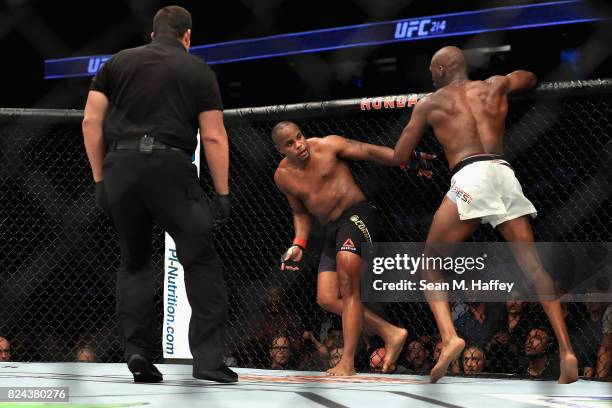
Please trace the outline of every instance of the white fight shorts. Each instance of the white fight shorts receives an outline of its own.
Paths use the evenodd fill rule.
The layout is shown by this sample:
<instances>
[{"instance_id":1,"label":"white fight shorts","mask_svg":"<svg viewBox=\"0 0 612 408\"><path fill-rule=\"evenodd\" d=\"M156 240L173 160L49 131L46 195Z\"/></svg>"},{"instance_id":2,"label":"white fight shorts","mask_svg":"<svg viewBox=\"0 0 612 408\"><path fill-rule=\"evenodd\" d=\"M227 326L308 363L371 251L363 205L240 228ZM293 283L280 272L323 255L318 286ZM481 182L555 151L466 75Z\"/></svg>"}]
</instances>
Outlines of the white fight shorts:
<instances>
[{"instance_id":1,"label":"white fight shorts","mask_svg":"<svg viewBox=\"0 0 612 408\"><path fill-rule=\"evenodd\" d=\"M465 158L455 166L454 174L451 179L451 186L446 196L457 205L459 216L461 220L481 218L482 223L490 223L494 228L498 225L510 220L526 215L536 218L537 211L531 202L526 198L510 164L500 156L494 155L478 155Z\"/></svg>"}]
</instances>

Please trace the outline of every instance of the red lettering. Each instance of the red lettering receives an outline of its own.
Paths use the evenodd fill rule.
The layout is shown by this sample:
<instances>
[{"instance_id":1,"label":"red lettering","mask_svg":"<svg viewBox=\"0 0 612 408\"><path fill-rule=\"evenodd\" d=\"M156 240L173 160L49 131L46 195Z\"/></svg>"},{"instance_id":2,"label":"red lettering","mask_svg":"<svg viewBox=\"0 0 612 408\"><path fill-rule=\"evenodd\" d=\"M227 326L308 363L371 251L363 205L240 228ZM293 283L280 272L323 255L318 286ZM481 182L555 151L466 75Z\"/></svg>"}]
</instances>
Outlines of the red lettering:
<instances>
[{"instance_id":1,"label":"red lettering","mask_svg":"<svg viewBox=\"0 0 612 408\"><path fill-rule=\"evenodd\" d=\"M410 94L408 98L408 107L411 107L415 105L418 101L418 95L416 94Z\"/></svg>"},{"instance_id":2,"label":"red lettering","mask_svg":"<svg viewBox=\"0 0 612 408\"><path fill-rule=\"evenodd\" d=\"M370 110L371 108L371 98L362 98L361 101L361 110Z\"/></svg>"},{"instance_id":3,"label":"red lettering","mask_svg":"<svg viewBox=\"0 0 612 408\"><path fill-rule=\"evenodd\" d=\"M384 101L384 108L387 109L394 109L395 107L395 97L386 97Z\"/></svg>"}]
</instances>

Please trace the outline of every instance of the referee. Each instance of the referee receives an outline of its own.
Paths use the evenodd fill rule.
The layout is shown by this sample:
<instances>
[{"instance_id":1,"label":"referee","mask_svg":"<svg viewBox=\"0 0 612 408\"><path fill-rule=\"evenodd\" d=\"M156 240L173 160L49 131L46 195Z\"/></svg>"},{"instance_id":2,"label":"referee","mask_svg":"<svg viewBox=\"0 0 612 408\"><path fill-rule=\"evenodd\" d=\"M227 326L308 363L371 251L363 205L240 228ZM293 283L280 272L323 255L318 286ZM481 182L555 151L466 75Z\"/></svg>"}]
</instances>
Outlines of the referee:
<instances>
[{"instance_id":1,"label":"referee","mask_svg":"<svg viewBox=\"0 0 612 408\"><path fill-rule=\"evenodd\" d=\"M215 75L207 64L189 54L192 22L190 13L182 7L168 6L159 10L153 20L152 42L144 46L120 51L104 64L92 81L85 108L83 127L84 142L96 187L96 203L112 218L119 237L121 260L117 276L117 314L124 345L124 356L136 382L161 382L163 376L151 362L158 336L151 257L152 228L154 220L172 236L176 243L178 258L184 268L187 296L192 309L189 331L189 342L193 360L193 377L220 382L237 382L238 376L224 364L222 358L228 309L227 290L220 261L215 250L211 234L212 228L227 222L230 212L228 178L229 157L227 136L222 117L222 103ZM196 133L199 126L206 159L217 194L209 208L191 159L196 147Z\"/></svg>"}]
</instances>

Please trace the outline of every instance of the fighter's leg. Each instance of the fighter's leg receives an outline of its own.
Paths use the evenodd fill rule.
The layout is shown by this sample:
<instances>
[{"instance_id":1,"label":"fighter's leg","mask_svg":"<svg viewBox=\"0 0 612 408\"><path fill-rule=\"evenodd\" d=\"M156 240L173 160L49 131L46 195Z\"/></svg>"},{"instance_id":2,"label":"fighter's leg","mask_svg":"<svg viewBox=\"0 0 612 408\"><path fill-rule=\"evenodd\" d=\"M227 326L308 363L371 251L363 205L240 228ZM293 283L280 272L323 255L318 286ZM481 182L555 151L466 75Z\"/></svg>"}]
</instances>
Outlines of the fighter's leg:
<instances>
[{"instance_id":1,"label":"fighter's leg","mask_svg":"<svg viewBox=\"0 0 612 408\"><path fill-rule=\"evenodd\" d=\"M385 344L385 361L383 367L383 372L393 371L395 361L400 354L408 334L407 330L395 326L385 320L363 304L363 310L364 318L363 322L365 327L381 337ZM343 300L340 296L340 290L338 282L338 273L334 271L322 271L318 273L317 286L317 303L324 309L338 315L342 315Z\"/></svg>"},{"instance_id":2,"label":"fighter's leg","mask_svg":"<svg viewBox=\"0 0 612 408\"><path fill-rule=\"evenodd\" d=\"M571 345L559 300L554 300L550 298L554 293L553 283L547 272L545 271L533 244L534 240L530 222L527 215L499 224L498 229L506 241L520 243L520 245L509 245L519 266L523 272L533 283L536 290L541 298L541 304L550 321L558 341L561 361L559 383L571 383L578 379L577 361Z\"/></svg>"},{"instance_id":3,"label":"fighter's leg","mask_svg":"<svg viewBox=\"0 0 612 408\"><path fill-rule=\"evenodd\" d=\"M345 251L341 251L336 254L338 280L340 292L342 299L342 320L344 344L344 351L341 360L336 367L332 368L327 371L328 375L345 376L355 374L354 362L356 350L363 323L363 307L360 296L360 284L361 258L359 255Z\"/></svg>"},{"instance_id":4,"label":"fighter's leg","mask_svg":"<svg viewBox=\"0 0 612 408\"><path fill-rule=\"evenodd\" d=\"M434 383L444 376L450 364L458 358L465 345L464 340L458 337L453 322L447 294L442 291L426 291L426 298L436 320L443 344L443 348L440 357L430 373L430 381ZM427 244L445 243L443 244L462 242L472 234L480 224L480 219L460 220L456 204L445 196L433 219L427 238ZM440 278L437 270L424 270L423 275L430 280L436 280ZM430 246L426 245L424 256L426 257L438 255Z\"/></svg>"}]
</instances>

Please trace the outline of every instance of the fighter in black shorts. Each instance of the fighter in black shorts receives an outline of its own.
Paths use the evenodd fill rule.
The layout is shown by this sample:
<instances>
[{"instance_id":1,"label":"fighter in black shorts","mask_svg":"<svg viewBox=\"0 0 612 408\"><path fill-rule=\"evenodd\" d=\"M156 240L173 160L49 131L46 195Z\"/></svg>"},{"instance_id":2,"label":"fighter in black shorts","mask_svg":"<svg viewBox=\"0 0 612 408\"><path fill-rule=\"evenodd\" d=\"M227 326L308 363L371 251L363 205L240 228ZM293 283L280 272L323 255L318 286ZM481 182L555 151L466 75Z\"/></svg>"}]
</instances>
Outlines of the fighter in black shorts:
<instances>
[{"instance_id":1,"label":"fighter in black shorts","mask_svg":"<svg viewBox=\"0 0 612 408\"><path fill-rule=\"evenodd\" d=\"M369 203L364 201L356 204L347 209L337 220L326 225L325 232L325 242L319 263L318 272L336 271L336 254L341 251L347 251L361 256L361 243L373 243L380 235L381 230L380 219L377 209Z\"/></svg>"},{"instance_id":2,"label":"fighter in black shorts","mask_svg":"<svg viewBox=\"0 0 612 408\"><path fill-rule=\"evenodd\" d=\"M362 242L372 242L381 231L376 209L370 205L352 177L348 160L367 160L390 166L400 165L393 158L393 149L359 142L335 135L306 139L297 125L291 122L279 122L272 131L272 137L279 152L286 156L279 165L274 177L276 184L285 195L293 212L295 239L283 258L282 269L297 269L288 264L300 261L306 248L310 229L310 215L315 216L326 228L326 242L321 259L317 281L317 303L325 309L342 316L344 343L344 353L338 365L327 372L331 375L355 375L354 358L358 340L363 324L381 337L385 343L385 352L383 372L393 371L396 360L403 347L407 334L406 330L392 325L361 304L360 296L360 278L361 266L360 247ZM418 162L435 157L421 152ZM431 171L418 169L420 175L431 177Z\"/></svg>"}]
</instances>

